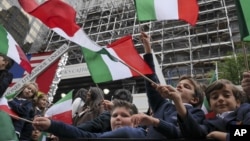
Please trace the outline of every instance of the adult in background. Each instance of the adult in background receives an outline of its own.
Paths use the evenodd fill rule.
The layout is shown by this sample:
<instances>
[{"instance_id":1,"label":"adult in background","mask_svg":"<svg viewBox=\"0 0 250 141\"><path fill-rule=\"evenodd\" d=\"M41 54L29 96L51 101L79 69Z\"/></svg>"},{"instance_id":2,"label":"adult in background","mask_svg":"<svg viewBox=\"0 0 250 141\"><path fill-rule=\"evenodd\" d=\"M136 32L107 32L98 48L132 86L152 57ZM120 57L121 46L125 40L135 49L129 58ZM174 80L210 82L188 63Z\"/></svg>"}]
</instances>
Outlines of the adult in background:
<instances>
[{"instance_id":1,"label":"adult in background","mask_svg":"<svg viewBox=\"0 0 250 141\"><path fill-rule=\"evenodd\" d=\"M81 107L79 111L78 110L73 120L73 125L77 126L78 125L87 121L89 121L100 115L100 114L104 112L104 108L101 103L104 99L104 94L102 90L100 88L96 87L90 87L90 88L87 93L85 102L84 106Z\"/></svg>"},{"instance_id":2,"label":"adult in background","mask_svg":"<svg viewBox=\"0 0 250 141\"><path fill-rule=\"evenodd\" d=\"M9 70L13 65L14 64L13 60L8 57L5 55L1 53L0 54L0 98L1 98L8 87L11 83L13 78L13 74L9 72Z\"/></svg>"},{"instance_id":3,"label":"adult in background","mask_svg":"<svg viewBox=\"0 0 250 141\"><path fill-rule=\"evenodd\" d=\"M111 126L110 122L111 114L109 110L107 110L100 115L94 119L78 125L77 127L82 130L97 133L103 133L101 132L111 131ZM105 100L104 103L108 104L109 102L109 106L114 100L122 100L126 101L130 103L133 103L133 98L132 94L129 90L125 89L117 89L114 93L111 99L111 101Z\"/></svg>"}]
</instances>

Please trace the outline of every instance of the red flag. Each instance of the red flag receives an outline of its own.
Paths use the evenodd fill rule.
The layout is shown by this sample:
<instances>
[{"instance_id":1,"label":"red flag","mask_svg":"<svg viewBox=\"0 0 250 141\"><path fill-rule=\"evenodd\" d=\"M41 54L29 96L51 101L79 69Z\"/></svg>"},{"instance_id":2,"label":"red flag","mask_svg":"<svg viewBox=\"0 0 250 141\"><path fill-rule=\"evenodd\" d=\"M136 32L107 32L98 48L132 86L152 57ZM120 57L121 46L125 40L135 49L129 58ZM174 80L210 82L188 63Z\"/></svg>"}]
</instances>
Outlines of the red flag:
<instances>
[{"instance_id":1,"label":"red flag","mask_svg":"<svg viewBox=\"0 0 250 141\"><path fill-rule=\"evenodd\" d=\"M42 22L48 27L59 35L65 38L66 39L71 41L81 46L81 47L85 47L93 51L97 51L101 50L101 47L92 41L81 28L77 24L75 19L76 17L76 13L73 7L72 7L66 3L60 0L50 0L45 2L40 5L36 4L33 0L19 0L19 2L23 9L31 15L37 18ZM91 47L93 48L89 48L88 44L94 44L96 45Z\"/></svg>"},{"instance_id":2,"label":"red flag","mask_svg":"<svg viewBox=\"0 0 250 141\"><path fill-rule=\"evenodd\" d=\"M12 115L18 117L18 116L9 106L6 98L3 96L4 97L0 98L0 110L4 111L10 115Z\"/></svg>"},{"instance_id":3,"label":"red flag","mask_svg":"<svg viewBox=\"0 0 250 141\"><path fill-rule=\"evenodd\" d=\"M19 2L23 9L30 14L35 17L42 21L42 22L50 28L59 28L63 30L68 36L73 36L76 32L76 31L80 29L80 27L76 24L75 20L76 16L76 12L75 11L71 6L60 0L49 0L39 5L33 0L19 0Z\"/></svg>"},{"instance_id":4,"label":"red flag","mask_svg":"<svg viewBox=\"0 0 250 141\"><path fill-rule=\"evenodd\" d=\"M59 59L58 59L36 77L35 81L39 86L39 91L43 92L43 93L47 94L50 88L50 84L51 85L58 66ZM44 53L40 53L28 54L27 57L29 60L30 58L30 62L33 69L45 59L49 57L53 52L45 52ZM10 71L14 76L14 78L10 87L14 85L14 84L20 80L26 75L25 70L24 70L16 64L14 64Z\"/></svg>"}]
</instances>

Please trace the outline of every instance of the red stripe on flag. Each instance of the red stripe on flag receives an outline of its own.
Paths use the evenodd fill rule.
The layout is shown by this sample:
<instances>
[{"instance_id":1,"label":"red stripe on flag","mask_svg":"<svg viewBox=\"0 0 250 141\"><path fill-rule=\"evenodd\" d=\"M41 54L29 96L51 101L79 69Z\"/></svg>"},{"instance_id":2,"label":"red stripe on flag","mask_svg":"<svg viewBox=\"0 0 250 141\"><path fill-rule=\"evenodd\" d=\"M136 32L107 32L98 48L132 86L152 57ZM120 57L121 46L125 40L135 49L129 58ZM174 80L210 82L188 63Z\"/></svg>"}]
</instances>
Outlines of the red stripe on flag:
<instances>
[{"instance_id":1,"label":"red stripe on flag","mask_svg":"<svg viewBox=\"0 0 250 141\"><path fill-rule=\"evenodd\" d=\"M72 124L72 111L70 111L72 110L68 111L55 115L54 114L51 118L54 120L62 121L63 122L68 124Z\"/></svg>"}]
</instances>

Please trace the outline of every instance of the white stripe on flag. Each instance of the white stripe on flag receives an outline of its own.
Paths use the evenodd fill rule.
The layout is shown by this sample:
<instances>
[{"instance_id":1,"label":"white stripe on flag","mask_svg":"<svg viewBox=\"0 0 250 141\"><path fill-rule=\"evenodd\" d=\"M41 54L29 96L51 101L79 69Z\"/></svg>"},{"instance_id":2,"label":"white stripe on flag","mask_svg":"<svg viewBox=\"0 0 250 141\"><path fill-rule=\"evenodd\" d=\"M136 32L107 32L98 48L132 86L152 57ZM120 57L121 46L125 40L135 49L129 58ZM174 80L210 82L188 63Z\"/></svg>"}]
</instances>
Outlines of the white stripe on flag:
<instances>
[{"instance_id":1,"label":"white stripe on flag","mask_svg":"<svg viewBox=\"0 0 250 141\"><path fill-rule=\"evenodd\" d=\"M175 19L179 19L178 10L178 0L154 0L155 8L155 12L157 20L162 20L171 19L171 20Z\"/></svg>"}]
</instances>

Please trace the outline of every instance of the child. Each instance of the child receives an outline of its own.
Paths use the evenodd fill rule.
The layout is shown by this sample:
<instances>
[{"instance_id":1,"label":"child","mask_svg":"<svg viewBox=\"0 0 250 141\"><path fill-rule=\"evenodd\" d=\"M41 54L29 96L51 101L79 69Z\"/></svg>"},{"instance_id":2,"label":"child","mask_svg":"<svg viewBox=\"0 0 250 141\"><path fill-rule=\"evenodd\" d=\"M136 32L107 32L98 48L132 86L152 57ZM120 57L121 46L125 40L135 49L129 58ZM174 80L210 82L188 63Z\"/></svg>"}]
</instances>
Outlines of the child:
<instances>
[{"instance_id":1,"label":"child","mask_svg":"<svg viewBox=\"0 0 250 141\"><path fill-rule=\"evenodd\" d=\"M244 96L242 92L233 84L228 80L224 79L220 79L208 86L205 92L211 109L216 115L216 117L212 119L208 119L204 120L203 124L201 125L195 121L195 119L190 118L180 123L184 127L182 131L187 134L191 134L195 137L200 138L213 138L215 139L224 141L229 139L229 131L230 125L238 125L245 124L249 125L250 123L250 104L247 103L241 104L244 100ZM191 125L196 128L189 128L188 125L192 124Z\"/></svg>"},{"instance_id":2,"label":"child","mask_svg":"<svg viewBox=\"0 0 250 141\"><path fill-rule=\"evenodd\" d=\"M179 82L176 89L170 86L164 86L152 85L150 81L145 80L146 90L147 95L149 104L152 110L152 116L150 116L143 114L134 115L132 118L133 123L136 125L145 125L149 126L147 136L147 138L162 139L170 139L183 138L179 127L177 121L177 110L180 104L187 111L188 115L193 116L198 122L202 122L205 118L204 113L200 108L203 101L203 97L204 93L200 85L193 79L189 77L182 77ZM150 67L154 70L154 64L149 41L149 36L142 32L141 37L142 41L143 39L145 53L144 60L148 63ZM158 82L158 79L155 73L147 76L154 82ZM173 99L174 104L165 98ZM161 91L161 88L166 88L166 91ZM177 107L177 101L179 105ZM157 88L157 92L155 88ZM177 97L175 98L171 96Z\"/></svg>"},{"instance_id":3,"label":"child","mask_svg":"<svg viewBox=\"0 0 250 141\"><path fill-rule=\"evenodd\" d=\"M17 113L19 117L29 120L32 120L34 116L34 112L33 99L37 94L38 90L38 86L36 83L32 82L29 83L25 84L24 84L22 88L20 93L17 93L16 97L7 102L8 103L11 109ZM29 140L33 129L32 128L31 124L22 120L17 120L13 119L13 123L17 134L21 141L22 140Z\"/></svg>"},{"instance_id":4,"label":"child","mask_svg":"<svg viewBox=\"0 0 250 141\"><path fill-rule=\"evenodd\" d=\"M35 100L35 115L38 116L44 116L45 112L48 107L49 103L48 99L48 95L43 93L37 93L39 94L35 97L34 102Z\"/></svg>"},{"instance_id":5,"label":"child","mask_svg":"<svg viewBox=\"0 0 250 141\"><path fill-rule=\"evenodd\" d=\"M97 117L92 120L88 121L85 122L77 126L78 128L83 130L86 131L97 133L109 131L111 131L111 126L110 121L111 115L109 110L107 109L109 108L105 108L106 111L101 114ZM131 103L133 102L133 97L131 92L125 89L117 89L114 93L111 99L112 101L116 99L120 100L124 100ZM108 104L113 102L106 100L105 100L102 102L106 104L104 105L110 105Z\"/></svg>"},{"instance_id":6,"label":"child","mask_svg":"<svg viewBox=\"0 0 250 141\"><path fill-rule=\"evenodd\" d=\"M138 113L138 111L134 104L132 104L126 101L120 100L114 100L113 103L113 108L111 112L111 120L110 118L111 127L112 131L105 132L101 133L95 133L84 131L76 127L62 123L63 122L54 121L44 117L36 117L34 121L33 120L33 125L36 129L43 130L47 130L45 131L53 134L59 137L66 138L90 138L145 138L145 134L146 134L145 130L141 128L133 128L133 124L131 122L131 116Z\"/></svg>"},{"instance_id":7,"label":"child","mask_svg":"<svg viewBox=\"0 0 250 141\"><path fill-rule=\"evenodd\" d=\"M2 97L7 88L8 88L9 84L11 84L13 78L13 74L7 71L13 66L14 63L13 60L8 57L5 55L1 53L0 54L0 98Z\"/></svg>"}]
</instances>

